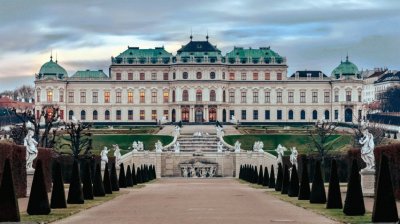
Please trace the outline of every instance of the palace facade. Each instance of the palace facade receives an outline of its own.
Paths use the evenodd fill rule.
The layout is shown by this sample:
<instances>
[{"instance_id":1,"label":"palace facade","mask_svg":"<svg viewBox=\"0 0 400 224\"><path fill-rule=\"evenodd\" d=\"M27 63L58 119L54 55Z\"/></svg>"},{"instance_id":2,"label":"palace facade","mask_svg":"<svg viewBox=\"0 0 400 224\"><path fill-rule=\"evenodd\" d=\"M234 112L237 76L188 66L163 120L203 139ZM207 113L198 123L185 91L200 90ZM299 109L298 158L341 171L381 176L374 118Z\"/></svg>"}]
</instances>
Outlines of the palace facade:
<instances>
[{"instance_id":1,"label":"palace facade","mask_svg":"<svg viewBox=\"0 0 400 224\"><path fill-rule=\"evenodd\" d=\"M339 64L329 77L320 71L299 71L287 76L287 60L269 47L261 47L256 49L236 47L225 55L215 46L210 43L207 36L206 41L190 41L173 55L162 47L151 49L141 49L137 47L130 47L116 57L112 57L108 76L101 70L96 71L84 70L69 76L66 71L58 62L51 59L42 66L35 80L35 108L38 117L42 107L59 107L61 119L68 120L75 116L78 120L100 124L148 124L158 122L162 119L171 122L183 121L192 123L215 122L230 122L233 115L240 123L285 123L313 122L320 120L347 122L355 122L363 117L362 98L363 80L356 66L347 59Z\"/></svg>"}]
</instances>

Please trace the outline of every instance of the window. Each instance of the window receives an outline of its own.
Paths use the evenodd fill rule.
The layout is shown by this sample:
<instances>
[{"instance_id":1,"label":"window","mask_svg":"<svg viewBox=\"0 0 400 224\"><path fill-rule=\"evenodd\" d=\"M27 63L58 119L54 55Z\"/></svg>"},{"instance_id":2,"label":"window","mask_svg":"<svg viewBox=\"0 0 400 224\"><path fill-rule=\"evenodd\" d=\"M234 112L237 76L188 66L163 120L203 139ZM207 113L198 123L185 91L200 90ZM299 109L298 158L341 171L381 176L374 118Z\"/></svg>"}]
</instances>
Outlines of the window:
<instances>
[{"instance_id":1,"label":"window","mask_svg":"<svg viewBox=\"0 0 400 224\"><path fill-rule=\"evenodd\" d=\"M282 110L277 110L277 120L282 120Z\"/></svg>"},{"instance_id":2,"label":"window","mask_svg":"<svg viewBox=\"0 0 400 224\"><path fill-rule=\"evenodd\" d=\"M233 118L231 117L235 115L235 111L234 110L230 110L229 113L229 119Z\"/></svg>"},{"instance_id":3,"label":"window","mask_svg":"<svg viewBox=\"0 0 400 224\"><path fill-rule=\"evenodd\" d=\"M61 89L59 91L59 102L64 102L64 91L65 90Z\"/></svg>"},{"instance_id":4,"label":"window","mask_svg":"<svg viewBox=\"0 0 400 224\"><path fill-rule=\"evenodd\" d=\"M312 114L312 118L313 120L317 120L318 118L318 112L315 110L313 110Z\"/></svg>"},{"instance_id":5,"label":"window","mask_svg":"<svg viewBox=\"0 0 400 224\"><path fill-rule=\"evenodd\" d=\"M152 110L151 119L157 121L157 110Z\"/></svg>"},{"instance_id":6,"label":"window","mask_svg":"<svg viewBox=\"0 0 400 224\"><path fill-rule=\"evenodd\" d=\"M216 100L216 95L215 90L211 90L210 93L210 101L215 102Z\"/></svg>"},{"instance_id":7,"label":"window","mask_svg":"<svg viewBox=\"0 0 400 224\"><path fill-rule=\"evenodd\" d=\"M151 73L151 80L157 80L157 73Z\"/></svg>"},{"instance_id":8,"label":"window","mask_svg":"<svg viewBox=\"0 0 400 224\"><path fill-rule=\"evenodd\" d=\"M223 102L226 102L226 92L227 91L223 90Z\"/></svg>"},{"instance_id":9,"label":"window","mask_svg":"<svg viewBox=\"0 0 400 224\"><path fill-rule=\"evenodd\" d=\"M277 80L282 80L282 73L277 73Z\"/></svg>"},{"instance_id":10,"label":"window","mask_svg":"<svg viewBox=\"0 0 400 224\"><path fill-rule=\"evenodd\" d=\"M53 91L51 90L47 90L47 102L52 102L53 100Z\"/></svg>"},{"instance_id":11,"label":"window","mask_svg":"<svg viewBox=\"0 0 400 224\"><path fill-rule=\"evenodd\" d=\"M168 110L164 110L163 112L163 116L164 116L166 120L169 120L169 111Z\"/></svg>"},{"instance_id":12,"label":"window","mask_svg":"<svg viewBox=\"0 0 400 224\"><path fill-rule=\"evenodd\" d=\"M270 120L270 110L265 110L265 120Z\"/></svg>"},{"instance_id":13,"label":"window","mask_svg":"<svg viewBox=\"0 0 400 224\"><path fill-rule=\"evenodd\" d=\"M36 102L40 102L41 95L41 91L39 90L37 90L37 95Z\"/></svg>"},{"instance_id":14,"label":"window","mask_svg":"<svg viewBox=\"0 0 400 224\"><path fill-rule=\"evenodd\" d=\"M362 92L360 91L358 91L358 102L361 102L362 100Z\"/></svg>"},{"instance_id":15,"label":"window","mask_svg":"<svg viewBox=\"0 0 400 224\"><path fill-rule=\"evenodd\" d=\"M268 91L266 92L265 93L265 103L270 103L270 92Z\"/></svg>"},{"instance_id":16,"label":"window","mask_svg":"<svg viewBox=\"0 0 400 224\"><path fill-rule=\"evenodd\" d=\"M259 101L259 99L258 94L260 93L256 92L253 92L253 103L258 103Z\"/></svg>"},{"instance_id":17,"label":"window","mask_svg":"<svg viewBox=\"0 0 400 224\"><path fill-rule=\"evenodd\" d=\"M133 73L128 73L128 80L133 80Z\"/></svg>"},{"instance_id":18,"label":"window","mask_svg":"<svg viewBox=\"0 0 400 224\"><path fill-rule=\"evenodd\" d=\"M362 110L358 110L358 121L361 121L362 117Z\"/></svg>"},{"instance_id":19,"label":"window","mask_svg":"<svg viewBox=\"0 0 400 224\"><path fill-rule=\"evenodd\" d=\"M258 120L258 110L253 110L253 120Z\"/></svg>"},{"instance_id":20,"label":"window","mask_svg":"<svg viewBox=\"0 0 400 224\"><path fill-rule=\"evenodd\" d=\"M73 115L74 117L74 113L71 109L68 114L69 115L68 118L70 120L72 120ZM39 112L39 111L38 110L38 112Z\"/></svg>"},{"instance_id":21,"label":"window","mask_svg":"<svg viewBox=\"0 0 400 224\"><path fill-rule=\"evenodd\" d=\"M335 94L334 98L335 96L335 102L339 102L339 91L337 90L335 90L334 94Z\"/></svg>"},{"instance_id":22,"label":"window","mask_svg":"<svg viewBox=\"0 0 400 224\"><path fill-rule=\"evenodd\" d=\"M128 91L128 103L133 103L133 92L132 91Z\"/></svg>"},{"instance_id":23,"label":"window","mask_svg":"<svg viewBox=\"0 0 400 224\"><path fill-rule=\"evenodd\" d=\"M128 110L128 120L133 120L133 110Z\"/></svg>"},{"instance_id":24,"label":"window","mask_svg":"<svg viewBox=\"0 0 400 224\"><path fill-rule=\"evenodd\" d=\"M196 74L196 78L199 79L203 78L202 77L202 73L201 72L197 72Z\"/></svg>"},{"instance_id":25,"label":"window","mask_svg":"<svg viewBox=\"0 0 400 224\"><path fill-rule=\"evenodd\" d=\"M328 92L324 92L324 101L325 103L329 103L330 101L330 93Z\"/></svg>"},{"instance_id":26,"label":"window","mask_svg":"<svg viewBox=\"0 0 400 224\"><path fill-rule=\"evenodd\" d=\"M334 113L334 119L337 120L338 120L339 115L339 111L337 110L335 110Z\"/></svg>"},{"instance_id":27,"label":"window","mask_svg":"<svg viewBox=\"0 0 400 224\"><path fill-rule=\"evenodd\" d=\"M268 72L266 73L265 74L265 80L270 80L270 73Z\"/></svg>"},{"instance_id":28,"label":"window","mask_svg":"<svg viewBox=\"0 0 400 224\"><path fill-rule=\"evenodd\" d=\"M352 98L351 95L351 91L346 91L346 101L349 102L353 100L350 98Z\"/></svg>"},{"instance_id":29,"label":"window","mask_svg":"<svg viewBox=\"0 0 400 224\"><path fill-rule=\"evenodd\" d=\"M116 110L116 120L121 120L121 110Z\"/></svg>"},{"instance_id":30,"label":"window","mask_svg":"<svg viewBox=\"0 0 400 224\"><path fill-rule=\"evenodd\" d=\"M176 74L177 73L173 72L173 77L174 81L176 78Z\"/></svg>"},{"instance_id":31,"label":"window","mask_svg":"<svg viewBox=\"0 0 400 224\"><path fill-rule=\"evenodd\" d=\"M210 75L210 79L215 79L216 77L215 72L211 72Z\"/></svg>"},{"instance_id":32,"label":"window","mask_svg":"<svg viewBox=\"0 0 400 224\"><path fill-rule=\"evenodd\" d=\"M288 92L288 103L294 103L294 92L290 91L292 92Z\"/></svg>"},{"instance_id":33,"label":"window","mask_svg":"<svg viewBox=\"0 0 400 224\"><path fill-rule=\"evenodd\" d=\"M140 103L145 103L145 91L144 90L140 90Z\"/></svg>"},{"instance_id":34,"label":"window","mask_svg":"<svg viewBox=\"0 0 400 224\"><path fill-rule=\"evenodd\" d=\"M247 99L246 95L246 92L241 92L241 103L246 103L246 97Z\"/></svg>"},{"instance_id":35,"label":"window","mask_svg":"<svg viewBox=\"0 0 400 224\"><path fill-rule=\"evenodd\" d=\"M183 72L183 76L182 74L183 79L188 79L188 73L187 72Z\"/></svg>"},{"instance_id":36,"label":"window","mask_svg":"<svg viewBox=\"0 0 400 224\"><path fill-rule=\"evenodd\" d=\"M86 103L86 92L82 91L81 93L80 91L80 103Z\"/></svg>"},{"instance_id":37,"label":"window","mask_svg":"<svg viewBox=\"0 0 400 224\"><path fill-rule=\"evenodd\" d=\"M175 102L176 100L176 93L174 89L172 92L172 102Z\"/></svg>"},{"instance_id":38,"label":"window","mask_svg":"<svg viewBox=\"0 0 400 224\"><path fill-rule=\"evenodd\" d=\"M301 120L305 120L306 119L306 115L305 110L301 110L300 117Z\"/></svg>"},{"instance_id":39,"label":"window","mask_svg":"<svg viewBox=\"0 0 400 224\"><path fill-rule=\"evenodd\" d=\"M107 110L105 112L105 120L110 120L110 112L111 111Z\"/></svg>"},{"instance_id":40,"label":"window","mask_svg":"<svg viewBox=\"0 0 400 224\"><path fill-rule=\"evenodd\" d=\"M277 92L277 103L282 103L282 92L278 91L280 92Z\"/></svg>"},{"instance_id":41,"label":"window","mask_svg":"<svg viewBox=\"0 0 400 224\"><path fill-rule=\"evenodd\" d=\"M289 120L293 120L294 115L293 110L289 110L288 114L288 118Z\"/></svg>"},{"instance_id":42,"label":"window","mask_svg":"<svg viewBox=\"0 0 400 224\"><path fill-rule=\"evenodd\" d=\"M168 91L164 91L163 94L163 101L164 103L168 103L169 101L169 92Z\"/></svg>"},{"instance_id":43,"label":"window","mask_svg":"<svg viewBox=\"0 0 400 224\"><path fill-rule=\"evenodd\" d=\"M229 73L229 80L235 80L235 73Z\"/></svg>"},{"instance_id":44,"label":"window","mask_svg":"<svg viewBox=\"0 0 400 224\"><path fill-rule=\"evenodd\" d=\"M330 115L328 110L325 110L324 114L324 118L325 120L329 120L330 119Z\"/></svg>"},{"instance_id":45,"label":"window","mask_svg":"<svg viewBox=\"0 0 400 224\"><path fill-rule=\"evenodd\" d=\"M318 103L318 92L314 91L312 93L312 103Z\"/></svg>"},{"instance_id":46,"label":"window","mask_svg":"<svg viewBox=\"0 0 400 224\"><path fill-rule=\"evenodd\" d=\"M169 74L167 73L163 73L163 80L168 80L169 78Z\"/></svg>"},{"instance_id":47,"label":"window","mask_svg":"<svg viewBox=\"0 0 400 224\"><path fill-rule=\"evenodd\" d=\"M247 78L247 77L246 73L241 73L241 80L246 80Z\"/></svg>"},{"instance_id":48,"label":"window","mask_svg":"<svg viewBox=\"0 0 400 224\"><path fill-rule=\"evenodd\" d=\"M189 98L188 94L188 90L183 90L182 97L182 101L188 101L188 96Z\"/></svg>"},{"instance_id":49,"label":"window","mask_svg":"<svg viewBox=\"0 0 400 224\"><path fill-rule=\"evenodd\" d=\"M121 80L121 73L116 73L116 80Z\"/></svg>"},{"instance_id":50,"label":"window","mask_svg":"<svg viewBox=\"0 0 400 224\"><path fill-rule=\"evenodd\" d=\"M74 103L74 92L69 92L68 95L68 103Z\"/></svg>"},{"instance_id":51,"label":"window","mask_svg":"<svg viewBox=\"0 0 400 224\"><path fill-rule=\"evenodd\" d=\"M225 72L223 72L222 75L222 79L225 80Z\"/></svg>"},{"instance_id":52,"label":"window","mask_svg":"<svg viewBox=\"0 0 400 224\"><path fill-rule=\"evenodd\" d=\"M231 91L229 93L229 103L235 103L235 92Z\"/></svg>"},{"instance_id":53,"label":"window","mask_svg":"<svg viewBox=\"0 0 400 224\"><path fill-rule=\"evenodd\" d=\"M92 92L92 103L98 103L98 92L96 91L97 92Z\"/></svg>"},{"instance_id":54,"label":"window","mask_svg":"<svg viewBox=\"0 0 400 224\"><path fill-rule=\"evenodd\" d=\"M196 93L196 101L202 101L202 91L201 90L197 90Z\"/></svg>"},{"instance_id":55,"label":"window","mask_svg":"<svg viewBox=\"0 0 400 224\"><path fill-rule=\"evenodd\" d=\"M97 110L94 110L92 114L93 120L98 120L98 114Z\"/></svg>"},{"instance_id":56,"label":"window","mask_svg":"<svg viewBox=\"0 0 400 224\"><path fill-rule=\"evenodd\" d=\"M110 93L111 92L107 91L105 92L104 93L104 102L106 103L110 103Z\"/></svg>"},{"instance_id":57,"label":"window","mask_svg":"<svg viewBox=\"0 0 400 224\"><path fill-rule=\"evenodd\" d=\"M302 91L301 93L300 91L300 103L305 103L306 101L306 92Z\"/></svg>"},{"instance_id":58,"label":"window","mask_svg":"<svg viewBox=\"0 0 400 224\"><path fill-rule=\"evenodd\" d=\"M140 80L145 80L145 73L140 73Z\"/></svg>"},{"instance_id":59,"label":"window","mask_svg":"<svg viewBox=\"0 0 400 224\"><path fill-rule=\"evenodd\" d=\"M156 91L152 91L151 96L151 103L157 103L157 92Z\"/></svg>"},{"instance_id":60,"label":"window","mask_svg":"<svg viewBox=\"0 0 400 224\"><path fill-rule=\"evenodd\" d=\"M86 112L83 110L82 109L80 116L81 114L81 118L82 122L84 120L86 120Z\"/></svg>"},{"instance_id":61,"label":"window","mask_svg":"<svg viewBox=\"0 0 400 224\"><path fill-rule=\"evenodd\" d=\"M253 80L258 80L258 73L253 73Z\"/></svg>"},{"instance_id":62,"label":"window","mask_svg":"<svg viewBox=\"0 0 400 224\"><path fill-rule=\"evenodd\" d=\"M241 118L242 120L246 120L246 110L241 110Z\"/></svg>"},{"instance_id":63,"label":"window","mask_svg":"<svg viewBox=\"0 0 400 224\"><path fill-rule=\"evenodd\" d=\"M116 92L116 103L121 103L121 94L123 93L119 92Z\"/></svg>"},{"instance_id":64,"label":"window","mask_svg":"<svg viewBox=\"0 0 400 224\"><path fill-rule=\"evenodd\" d=\"M140 110L140 120L145 120L145 110Z\"/></svg>"}]
</instances>

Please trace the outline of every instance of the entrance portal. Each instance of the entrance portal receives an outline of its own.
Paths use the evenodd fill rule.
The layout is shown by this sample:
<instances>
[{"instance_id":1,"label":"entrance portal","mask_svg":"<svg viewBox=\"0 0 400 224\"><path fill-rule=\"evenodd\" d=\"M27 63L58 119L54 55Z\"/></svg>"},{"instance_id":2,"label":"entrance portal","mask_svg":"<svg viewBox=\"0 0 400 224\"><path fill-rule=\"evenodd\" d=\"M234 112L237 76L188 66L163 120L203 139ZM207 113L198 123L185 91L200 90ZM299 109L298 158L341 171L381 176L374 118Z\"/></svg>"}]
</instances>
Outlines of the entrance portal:
<instances>
[{"instance_id":1,"label":"entrance portal","mask_svg":"<svg viewBox=\"0 0 400 224\"><path fill-rule=\"evenodd\" d=\"M182 109L181 118L182 122L189 122L189 107L182 107Z\"/></svg>"},{"instance_id":2,"label":"entrance portal","mask_svg":"<svg viewBox=\"0 0 400 224\"><path fill-rule=\"evenodd\" d=\"M195 114L195 121L196 123L200 123L203 122L203 108L199 107L197 109L196 107Z\"/></svg>"},{"instance_id":3,"label":"entrance portal","mask_svg":"<svg viewBox=\"0 0 400 224\"><path fill-rule=\"evenodd\" d=\"M345 122L352 122L353 118L353 113L352 109L348 108L349 109L345 109Z\"/></svg>"},{"instance_id":4,"label":"entrance portal","mask_svg":"<svg viewBox=\"0 0 400 224\"><path fill-rule=\"evenodd\" d=\"M217 118L217 111L215 107L211 107L210 109L209 107L209 122L216 122Z\"/></svg>"}]
</instances>

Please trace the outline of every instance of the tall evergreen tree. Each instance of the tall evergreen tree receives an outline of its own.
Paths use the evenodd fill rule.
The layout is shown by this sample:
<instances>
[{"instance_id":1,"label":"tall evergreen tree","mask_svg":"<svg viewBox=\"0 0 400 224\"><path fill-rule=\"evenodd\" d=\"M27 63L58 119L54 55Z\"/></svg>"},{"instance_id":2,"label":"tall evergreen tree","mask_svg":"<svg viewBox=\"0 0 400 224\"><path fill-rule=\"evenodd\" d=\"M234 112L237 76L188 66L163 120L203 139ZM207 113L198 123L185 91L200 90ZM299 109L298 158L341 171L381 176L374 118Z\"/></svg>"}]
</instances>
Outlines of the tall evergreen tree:
<instances>
[{"instance_id":1,"label":"tall evergreen tree","mask_svg":"<svg viewBox=\"0 0 400 224\"><path fill-rule=\"evenodd\" d=\"M67 204L82 204L84 203L84 199L83 195L82 186L80 175L79 163L78 162L75 158L74 160L72 172L69 189L68 194Z\"/></svg>"},{"instance_id":2,"label":"tall evergreen tree","mask_svg":"<svg viewBox=\"0 0 400 224\"><path fill-rule=\"evenodd\" d=\"M313 180L310 197L310 203L322 204L326 203L326 196L324 184L322 176L321 166L321 162L319 161L317 161L315 166L315 170Z\"/></svg>"},{"instance_id":3,"label":"tall evergreen tree","mask_svg":"<svg viewBox=\"0 0 400 224\"><path fill-rule=\"evenodd\" d=\"M121 188L125 188L127 187L127 183L125 173L124 165L122 162L120 165L119 180L119 187Z\"/></svg>"},{"instance_id":4,"label":"tall evergreen tree","mask_svg":"<svg viewBox=\"0 0 400 224\"><path fill-rule=\"evenodd\" d=\"M338 174L337 169L337 164L335 159L332 159L331 163L331 167L329 185L328 195L327 206L328 209L341 209L343 208L341 196L340 186Z\"/></svg>"},{"instance_id":5,"label":"tall evergreen tree","mask_svg":"<svg viewBox=\"0 0 400 224\"><path fill-rule=\"evenodd\" d=\"M106 194L112 194L112 189L110 177L109 168L108 163L105 164L105 165L103 181L104 189Z\"/></svg>"},{"instance_id":6,"label":"tall evergreen tree","mask_svg":"<svg viewBox=\"0 0 400 224\"><path fill-rule=\"evenodd\" d=\"M17 198L15 190L14 185L11 168L10 160L6 158L5 162L2 177L0 184L0 222L20 222L20 215Z\"/></svg>"},{"instance_id":7,"label":"tall evergreen tree","mask_svg":"<svg viewBox=\"0 0 400 224\"><path fill-rule=\"evenodd\" d=\"M267 166L265 166L264 171L263 186L267 187L269 184L269 174Z\"/></svg>"},{"instance_id":8,"label":"tall evergreen tree","mask_svg":"<svg viewBox=\"0 0 400 224\"><path fill-rule=\"evenodd\" d=\"M83 176L83 192L84 200L92 200L94 199L93 192L93 185L91 171L90 161L85 161Z\"/></svg>"},{"instance_id":9,"label":"tall evergreen tree","mask_svg":"<svg viewBox=\"0 0 400 224\"><path fill-rule=\"evenodd\" d=\"M137 180L137 176L135 166L135 164L133 164L132 167L132 181L133 185L137 185L138 184Z\"/></svg>"},{"instance_id":10,"label":"tall evergreen tree","mask_svg":"<svg viewBox=\"0 0 400 224\"><path fill-rule=\"evenodd\" d=\"M275 188L276 184L275 186L275 174L274 167L275 166L271 165L271 169L269 181L269 188Z\"/></svg>"},{"instance_id":11,"label":"tall evergreen tree","mask_svg":"<svg viewBox=\"0 0 400 224\"><path fill-rule=\"evenodd\" d=\"M283 182L282 180L281 194L288 194L289 182L290 179L289 174L288 166L286 164L284 167Z\"/></svg>"},{"instance_id":12,"label":"tall evergreen tree","mask_svg":"<svg viewBox=\"0 0 400 224\"><path fill-rule=\"evenodd\" d=\"M388 158L382 154L380 163L377 183L375 195L372 217L372 222L391 222L395 223L395 222L399 221L396 203L396 199L395 199L391 177L391 172L389 166Z\"/></svg>"},{"instance_id":13,"label":"tall evergreen tree","mask_svg":"<svg viewBox=\"0 0 400 224\"><path fill-rule=\"evenodd\" d=\"M113 163L111 167L111 176L110 174L111 183L112 191L119 191L118 179L117 177L115 163Z\"/></svg>"},{"instance_id":14,"label":"tall evergreen tree","mask_svg":"<svg viewBox=\"0 0 400 224\"><path fill-rule=\"evenodd\" d=\"M260 185L263 185L263 181L264 177L263 172L262 165L260 165L260 169L258 177L258 183L256 184Z\"/></svg>"},{"instance_id":15,"label":"tall evergreen tree","mask_svg":"<svg viewBox=\"0 0 400 224\"><path fill-rule=\"evenodd\" d=\"M298 197L299 193L299 182L297 169L296 165L294 165L292 166L290 182L288 192L288 196L291 197Z\"/></svg>"},{"instance_id":16,"label":"tall evergreen tree","mask_svg":"<svg viewBox=\"0 0 400 224\"><path fill-rule=\"evenodd\" d=\"M105 191L103 182L101 174L101 169L100 164L97 164L96 167L94 179L93 186L93 193L95 197L104 197L105 195Z\"/></svg>"},{"instance_id":17,"label":"tall evergreen tree","mask_svg":"<svg viewBox=\"0 0 400 224\"><path fill-rule=\"evenodd\" d=\"M51 212L50 203L49 205L48 195L46 190L46 186L44 176L42 165L42 161L41 160L37 160L36 164L36 168L34 174L31 190L29 199L28 203L27 212L30 215L47 215Z\"/></svg>"},{"instance_id":18,"label":"tall evergreen tree","mask_svg":"<svg viewBox=\"0 0 400 224\"><path fill-rule=\"evenodd\" d=\"M308 159L304 158L302 160L302 171L300 187L298 199L301 200L309 200L310 198L310 183L309 179L308 170L307 160Z\"/></svg>"},{"instance_id":19,"label":"tall evergreen tree","mask_svg":"<svg viewBox=\"0 0 400 224\"><path fill-rule=\"evenodd\" d=\"M282 188L283 176L282 164L280 162L278 165L278 169L277 178L275 186L275 191L281 191Z\"/></svg>"},{"instance_id":20,"label":"tall evergreen tree","mask_svg":"<svg viewBox=\"0 0 400 224\"><path fill-rule=\"evenodd\" d=\"M51 198L51 208L67 208L67 206L64 188L64 184L62 174L62 169L60 163L56 160L54 163L53 171L54 169L53 178L53 182Z\"/></svg>"},{"instance_id":21,"label":"tall evergreen tree","mask_svg":"<svg viewBox=\"0 0 400 224\"><path fill-rule=\"evenodd\" d=\"M353 159L350 176L347 187L347 191L345 201L344 208L343 210L344 214L351 216L360 216L365 214L365 208L362 190L361 183L361 179L360 177L358 165L356 159Z\"/></svg>"},{"instance_id":22,"label":"tall evergreen tree","mask_svg":"<svg viewBox=\"0 0 400 224\"><path fill-rule=\"evenodd\" d=\"M126 179L126 185L127 187L131 187L133 186L132 175L130 165L127 166Z\"/></svg>"}]
</instances>

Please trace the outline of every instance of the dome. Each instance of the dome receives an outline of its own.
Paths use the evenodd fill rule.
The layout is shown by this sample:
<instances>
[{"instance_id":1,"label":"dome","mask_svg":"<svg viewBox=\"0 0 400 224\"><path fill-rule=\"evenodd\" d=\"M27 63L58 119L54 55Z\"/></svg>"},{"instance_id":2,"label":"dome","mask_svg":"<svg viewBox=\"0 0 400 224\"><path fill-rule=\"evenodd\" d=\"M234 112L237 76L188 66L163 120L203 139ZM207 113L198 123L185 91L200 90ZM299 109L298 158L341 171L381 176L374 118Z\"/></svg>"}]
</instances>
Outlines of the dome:
<instances>
[{"instance_id":1,"label":"dome","mask_svg":"<svg viewBox=\"0 0 400 224\"><path fill-rule=\"evenodd\" d=\"M62 79L66 77L67 77L67 73L65 69L57 63L57 61L53 62L52 57L50 57L50 61L47 62L41 66L39 73L39 79L44 78L57 78Z\"/></svg>"},{"instance_id":2,"label":"dome","mask_svg":"<svg viewBox=\"0 0 400 224\"><path fill-rule=\"evenodd\" d=\"M359 73L357 66L348 60L348 55L346 58L346 61L340 63L340 65L335 68L332 72L332 76L338 78L343 75L358 75Z\"/></svg>"}]
</instances>

